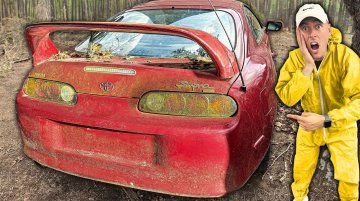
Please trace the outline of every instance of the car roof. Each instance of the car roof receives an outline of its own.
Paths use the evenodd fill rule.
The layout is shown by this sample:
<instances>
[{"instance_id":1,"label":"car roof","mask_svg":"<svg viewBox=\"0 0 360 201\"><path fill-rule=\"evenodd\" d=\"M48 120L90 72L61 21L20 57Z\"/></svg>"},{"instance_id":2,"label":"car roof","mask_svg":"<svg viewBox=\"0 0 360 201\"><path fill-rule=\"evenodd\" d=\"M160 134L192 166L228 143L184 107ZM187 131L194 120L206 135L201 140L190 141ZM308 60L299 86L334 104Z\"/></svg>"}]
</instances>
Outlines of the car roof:
<instances>
[{"instance_id":1,"label":"car roof","mask_svg":"<svg viewBox=\"0 0 360 201\"><path fill-rule=\"evenodd\" d=\"M174 8L178 7L179 8L194 8L209 9L213 9L211 5L208 0L194 0L190 1L178 0L159 0L155 1L152 1L142 4L133 7L134 10L156 9L163 8ZM235 10L237 10L241 8L243 4L242 2L234 0L211 0L211 2L215 8L219 9L223 8L227 8Z\"/></svg>"}]
</instances>

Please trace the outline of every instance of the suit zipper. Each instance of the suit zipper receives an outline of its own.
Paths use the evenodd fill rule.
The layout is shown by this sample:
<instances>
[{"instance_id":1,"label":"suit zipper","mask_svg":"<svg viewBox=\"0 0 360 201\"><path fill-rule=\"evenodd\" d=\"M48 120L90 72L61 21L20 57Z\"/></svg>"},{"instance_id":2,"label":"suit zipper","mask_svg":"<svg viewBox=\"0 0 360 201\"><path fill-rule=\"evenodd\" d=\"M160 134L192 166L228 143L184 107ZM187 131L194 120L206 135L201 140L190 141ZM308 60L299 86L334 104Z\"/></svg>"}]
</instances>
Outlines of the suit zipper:
<instances>
[{"instance_id":1,"label":"suit zipper","mask_svg":"<svg viewBox=\"0 0 360 201\"><path fill-rule=\"evenodd\" d=\"M319 89L320 93L320 101L321 105L322 115L325 115L324 106L323 96L323 92L322 88L321 81L319 74L319 71L324 60L325 59L323 59L319 66L319 68L318 70L315 66L316 70L316 74L318 78ZM327 138L326 131L325 127L324 126L323 128L323 132L324 142L326 142L326 136Z\"/></svg>"}]
</instances>

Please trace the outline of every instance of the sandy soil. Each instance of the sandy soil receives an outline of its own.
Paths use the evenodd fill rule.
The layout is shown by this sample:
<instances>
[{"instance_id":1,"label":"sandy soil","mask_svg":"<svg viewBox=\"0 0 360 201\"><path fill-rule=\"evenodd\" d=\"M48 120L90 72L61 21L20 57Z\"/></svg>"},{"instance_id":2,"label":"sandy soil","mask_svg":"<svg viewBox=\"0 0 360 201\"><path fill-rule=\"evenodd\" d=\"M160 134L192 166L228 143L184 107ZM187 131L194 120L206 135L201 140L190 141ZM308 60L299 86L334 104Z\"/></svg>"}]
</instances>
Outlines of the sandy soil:
<instances>
[{"instance_id":1,"label":"sandy soil","mask_svg":"<svg viewBox=\"0 0 360 201\"><path fill-rule=\"evenodd\" d=\"M48 168L44 168L37 165L30 159L23 154L19 130L16 119L15 98L18 91L24 78L31 67L30 61L25 61L13 65L13 70L0 77L0 170L0 200L31 200L35 201L48 200L129 200L134 201L143 200L168 201L183 200L194 201L203 199L197 198L188 198L159 194L112 185L80 178L59 172ZM285 118L284 114L291 112L298 112L299 107L291 108L287 108L279 103L276 127L272 141L270 160L265 173L258 171L254 174L244 187L237 191L229 194L224 197L215 199L205 199L209 201L232 201L245 200L249 201L272 200L291 200L291 195L290 186L292 179L292 164L294 149L295 133L297 125ZM319 163L319 169L330 170L328 171L318 171L313 181L310 195L313 200L337 200L336 183L331 179L332 175L324 175L324 172L331 172L331 165L327 159ZM286 57L290 44L295 46L295 42L291 33L287 32L282 32L271 35L274 49L278 54L276 61L278 68ZM328 158L327 152L324 152L324 156Z\"/></svg>"}]
</instances>

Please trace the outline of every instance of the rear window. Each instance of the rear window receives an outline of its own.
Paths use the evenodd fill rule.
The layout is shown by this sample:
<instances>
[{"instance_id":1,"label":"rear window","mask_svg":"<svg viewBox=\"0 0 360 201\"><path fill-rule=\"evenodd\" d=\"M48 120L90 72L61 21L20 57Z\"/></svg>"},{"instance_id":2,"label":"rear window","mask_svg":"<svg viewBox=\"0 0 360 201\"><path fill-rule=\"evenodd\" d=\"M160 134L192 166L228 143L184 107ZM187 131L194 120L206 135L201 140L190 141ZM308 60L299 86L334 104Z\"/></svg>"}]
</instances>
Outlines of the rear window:
<instances>
[{"instance_id":1,"label":"rear window","mask_svg":"<svg viewBox=\"0 0 360 201\"><path fill-rule=\"evenodd\" d=\"M199 70L205 70L212 73L216 73L214 64L207 52L199 45L195 42L187 38L177 36L157 34L120 32L108 32L104 31L100 32L78 31L61 31L50 34L51 39L60 52L49 59L52 60L60 61L105 62L122 62L136 64L142 64L150 66Z\"/></svg>"},{"instance_id":2,"label":"rear window","mask_svg":"<svg viewBox=\"0 0 360 201\"><path fill-rule=\"evenodd\" d=\"M93 46L97 46L101 51L109 51L115 56L149 57L166 58L174 57L175 58L193 58L202 57L207 58L211 60L205 50L195 42L189 39L177 36L154 34L135 33L119 32L102 32L96 33L91 42L93 43L89 45L89 40L87 40L80 45L76 47L76 51L83 52L87 52L89 47Z\"/></svg>"},{"instance_id":3,"label":"rear window","mask_svg":"<svg viewBox=\"0 0 360 201\"><path fill-rule=\"evenodd\" d=\"M69 32L52 33L52 38L61 52L51 59L61 60L70 58L78 60L82 58L89 60L105 60L112 63L114 57L119 57L123 60L130 60L133 62L142 62L147 65L188 69L207 70L214 71L215 68L211 59L206 51L195 42L187 38L178 36L155 34L123 32L107 32L101 31L97 32L79 33L69 31ZM212 35L225 45L230 51L234 45L236 40L235 26L233 18L229 13L222 11L215 12L210 10L192 9L162 9L160 10L147 10L126 12L112 18L111 21L118 22L135 23L156 24L160 24L192 28L204 31ZM142 57L147 60L141 60Z\"/></svg>"},{"instance_id":4,"label":"rear window","mask_svg":"<svg viewBox=\"0 0 360 201\"><path fill-rule=\"evenodd\" d=\"M233 19L229 13L222 11L218 11L216 12L208 10L186 9L163 9L161 10L147 10L126 12L113 18L112 21L117 22L156 24L160 24L184 27L198 29L206 32L214 36L230 50L231 50L235 43L235 25ZM173 53L168 53L175 51L183 53L190 51L192 55L194 53L200 56L204 56L204 51L193 42L184 38L173 36L127 33L97 33L94 37L94 42L102 44L105 49L113 49L115 54L126 55L127 53L131 56L158 57L172 57ZM89 44L89 39L80 44L76 49L78 51L85 51L85 50ZM149 51L145 50L150 47L154 47ZM220 24L219 17L223 25Z\"/></svg>"},{"instance_id":5,"label":"rear window","mask_svg":"<svg viewBox=\"0 0 360 201\"><path fill-rule=\"evenodd\" d=\"M235 26L235 22L230 14L224 11L218 11L198 9L160 9L156 10L149 10L133 11L124 13L113 18L111 21L120 22L137 23L156 24L160 24L192 28L204 31L214 36L215 37L231 50L231 46L234 46L236 38Z\"/></svg>"}]
</instances>

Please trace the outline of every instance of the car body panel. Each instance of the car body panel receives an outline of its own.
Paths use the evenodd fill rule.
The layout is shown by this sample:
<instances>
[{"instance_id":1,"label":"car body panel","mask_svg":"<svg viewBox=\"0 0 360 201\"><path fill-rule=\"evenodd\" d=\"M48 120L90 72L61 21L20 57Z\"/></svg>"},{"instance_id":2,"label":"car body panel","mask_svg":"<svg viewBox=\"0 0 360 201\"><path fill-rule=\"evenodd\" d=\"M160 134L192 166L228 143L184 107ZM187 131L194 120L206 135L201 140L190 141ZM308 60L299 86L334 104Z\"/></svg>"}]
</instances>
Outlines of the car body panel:
<instances>
[{"instance_id":1,"label":"car body panel","mask_svg":"<svg viewBox=\"0 0 360 201\"><path fill-rule=\"evenodd\" d=\"M115 63L107 63L99 65L97 62L78 62L50 61L52 62L43 63L39 65L31 72L30 76L39 78L65 82L75 87L78 93L94 94L99 95L104 95L118 97L140 97L146 92L155 90L162 91L206 92L226 94L228 91L234 79L229 79L225 80L219 79L216 75L209 73L190 71L186 69L160 68L141 64L127 63L121 62ZM87 67L110 69L127 69L135 71L137 75L124 75L96 72L86 72ZM113 89L104 90L99 84L107 82L112 83Z\"/></svg>"},{"instance_id":2,"label":"car body panel","mask_svg":"<svg viewBox=\"0 0 360 201\"><path fill-rule=\"evenodd\" d=\"M82 22L48 23L29 26L27 30L27 38L33 54L34 67L27 77L67 83L76 90L76 105L67 105L27 96L21 89L17 97L17 111L26 155L43 165L78 176L129 187L170 194L195 197L218 197L242 187L258 166L269 148L276 107L276 98L273 90L276 74L266 33L259 44L251 34L243 10L243 4L237 1L213 0L215 9L221 9L231 14L236 24L237 36L234 50L235 54L210 34L194 29L162 25L136 24L105 22ZM58 53L58 49L51 40L50 33L59 30L124 31L132 30L141 33L156 33L181 36L195 41L208 52L216 68L216 72L184 69L166 68L169 63L189 62L183 58L133 58L129 60L115 56L110 62L105 60L96 61L70 58L57 60L51 58ZM139 103L144 94L157 91L180 93L225 95L232 98L238 107L236 113L229 117L198 117L152 114L139 111ZM199 0L190 2L161 0L136 6L131 10L180 8L205 9L213 10L208 1ZM102 73L108 68L129 70L135 74ZM96 67L96 71L87 71L88 67Z\"/></svg>"}]
</instances>

